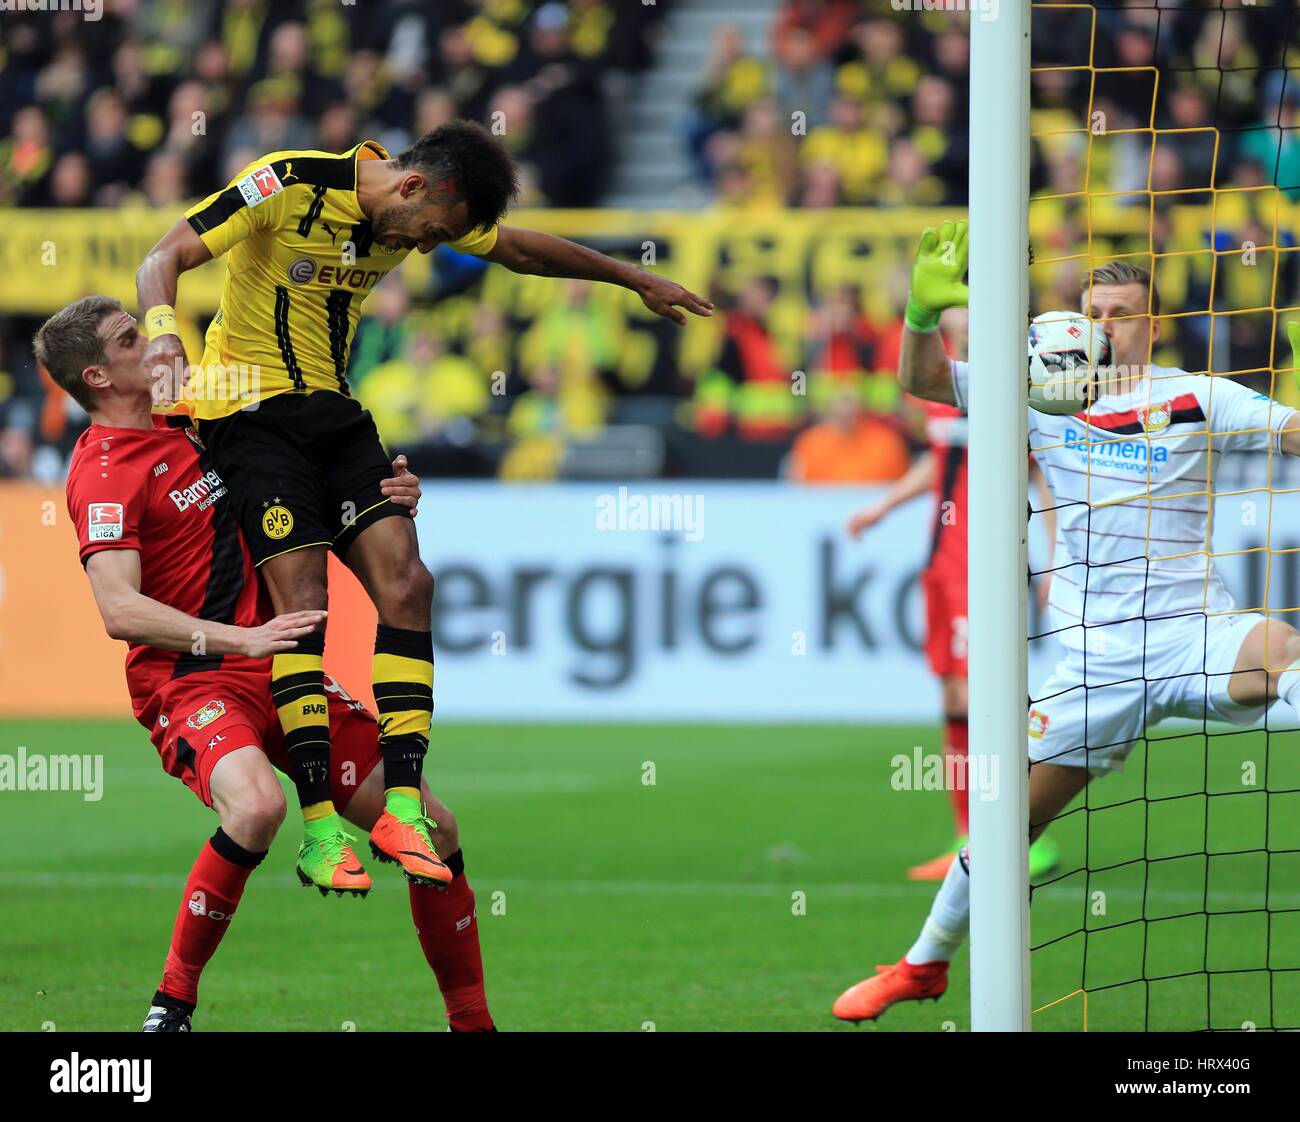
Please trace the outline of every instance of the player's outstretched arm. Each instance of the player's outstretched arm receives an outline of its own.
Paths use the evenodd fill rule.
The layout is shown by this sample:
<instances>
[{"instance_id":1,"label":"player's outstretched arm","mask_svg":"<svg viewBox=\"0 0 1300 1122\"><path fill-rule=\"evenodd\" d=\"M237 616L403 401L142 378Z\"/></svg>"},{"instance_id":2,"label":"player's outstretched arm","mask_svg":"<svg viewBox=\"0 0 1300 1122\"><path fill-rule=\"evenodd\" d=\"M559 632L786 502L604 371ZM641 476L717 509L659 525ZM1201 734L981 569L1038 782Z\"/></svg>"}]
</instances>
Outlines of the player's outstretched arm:
<instances>
[{"instance_id":1,"label":"player's outstretched arm","mask_svg":"<svg viewBox=\"0 0 1300 1122\"><path fill-rule=\"evenodd\" d=\"M929 226L924 230L917 249L905 313L905 326L900 351L898 375L901 388L919 397L948 404L956 404L947 356L938 329L940 315L946 308L968 304L968 291L964 281L968 257L967 226L966 221L954 222L942 223L938 231Z\"/></svg>"},{"instance_id":2,"label":"player's outstretched arm","mask_svg":"<svg viewBox=\"0 0 1300 1122\"><path fill-rule=\"evenodd\" d=\"M327 616L325 611L305 611L281 615L256 628L246 628L198 619L140 593L141 569L138 551L114 548L94 553L87 559L86 570L106 631L111 638L168 650L212 654L239 654L260 658L296 648L297 639L319 628Z\"/></svg>"},{"instance_id":3,"label":"player's outstretched arm","mask_svg":"<svg viewBox=\"0 0 1300 1122\"><path fill-rule=\"evenodd\" d=\"M136 274L138 303L142 329L149 340L142 360L153 374L156 388L155 400L171 403L177 399L185 366L185 354L177 331L174 307L180 274L212 259L212 254L186 220L182 217L147 254ZM176 384L168 384L169 374Z\"/></svg>"},{"instance_id":4,"label":"player's outstretched arm","mask_svg":"<svg viewBox=\"0 0 1300 1122\"><path fill-rule=\"evenodd\" d=\"M700 316L711 316L713 304L676 283L636 266L617 260L568 240L540 232L500 226L495 246L484 257L518 273L616 284L636 292L650 310L681 325L687 322L680 307Z\"/></svg>"},{"instance_id":5,"label":"player's outstretched arm","mask_svg":"<svg viewBox=\"0 0 1300 1122\"><path fill-rule=\"evenodd\" d=\"M905 474L897 480L877 503L856 513L850 519L846 529L850 536L857 539L867 530L873 527L899 506L924 493L932 486L935 472L935 457L933 452L927 451L916 458Z\"/></svg>"}]
</instances>

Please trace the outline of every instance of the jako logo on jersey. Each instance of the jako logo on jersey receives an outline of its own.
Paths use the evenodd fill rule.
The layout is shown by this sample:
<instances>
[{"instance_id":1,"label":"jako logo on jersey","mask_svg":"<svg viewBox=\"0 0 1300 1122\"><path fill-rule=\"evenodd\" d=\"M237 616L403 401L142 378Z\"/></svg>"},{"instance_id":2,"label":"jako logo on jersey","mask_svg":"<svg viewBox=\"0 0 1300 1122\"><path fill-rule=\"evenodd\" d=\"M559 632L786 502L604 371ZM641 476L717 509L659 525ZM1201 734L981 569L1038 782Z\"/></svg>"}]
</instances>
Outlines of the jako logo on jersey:
<instances>
[{"instance_id":1,"label":"jako logo on jersey","mask_svg":"<svg viewBox=\"0 0 1300 1122\"><path fill-rule=\"evenodd\" d=\"M123 537L123 505L118 503L89 503L88 508L88 539L91 542L119 540Z\"/></svg>"},{"instance_id":2,"label":"jako logo on jersey","mask_svg":"<svg viewBox=\"0 0 1300 1122\"><path fill-rule=\"evenodd\" d=\"M170 490L169 495L179 511L183 511L195 504L205 508L225 493L225 486L219 475L213 470L208 470L193 483L185 488Z\"/></svg>"},{"instance_id":3,"label":"jako logo on jersey","mask_svg":"<svg viewBox=\"0 0 1300 1122\"><path fill-rule=\"evenodd\" d=\"M288 278L294 283L300 285L308 283L316 276L316 262L310 257L301 257L292 262L287 269Z\"/></svg>"},{"instance_id":4,"label":"jako logo on jersey","mask_svg":"<svg viewBox=\"0 0 1300 1122\"><path fill-rule=\"evenodd\" d=\"M165 473L169 470L169 466L165 461L154 466L153 471L153 475L155 478Z\"/></svg>"},{"instance_id":5,"label":"jako logo on jersey","mask_svg":"<svg viewBox=\"0 0 1300 1122\"><path fill-rule=\"evenodd\" d=\"M1035 739L1042 739L1046 732L1049 724L1049 716L1036 708L1031 708L1028 717L1028 736Z\"/></svg>"},{"instance_id":6,"label":"jako logo on jersey","mask_svg":"<svg viewBox=\"0 0 1300 1122\"><path fill-rule=\"evenodd\" d=\"M214 699L208 702L186 720L187 725L197 730L202 728L225 715L226 710L224 704L221 700Z\"/></svg>"},{"instance_id":7,"label":"jako logo on jersey","mask_svg":"<svg viewBox=\"0 0 1300 1122\"><path fill-rule=\"evenodd\" d=\"M1117 440L1102 438L1090 438L1086 432L1067 426L1063 438L1065 446L1073 448L1081 455L1113 464L1119 461L1136 461L1141 463L1162 464L1168 460L1168 449L1160 444L1152 444L1144 439Z\"/></svg>"},{"instance_id":8,"label":"jako logo on jersey","mask_svg":"<svg viewBox=\"0 0 1300 1122\"><path fill-rule=\"evenodd\" d=\"M248 207L254 207L283 190L283 185L272 168L268 165L256 169L238 181L236 186Z\"/></svg>"}]
</instances>

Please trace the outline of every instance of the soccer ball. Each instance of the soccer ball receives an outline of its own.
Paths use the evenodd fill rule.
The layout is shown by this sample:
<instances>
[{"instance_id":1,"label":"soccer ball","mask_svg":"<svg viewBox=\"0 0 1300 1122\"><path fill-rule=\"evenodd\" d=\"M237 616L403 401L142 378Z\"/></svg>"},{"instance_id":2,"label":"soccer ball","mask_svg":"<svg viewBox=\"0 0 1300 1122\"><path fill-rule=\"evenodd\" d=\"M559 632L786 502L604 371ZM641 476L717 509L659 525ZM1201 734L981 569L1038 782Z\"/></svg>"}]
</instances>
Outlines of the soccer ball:
<instances>
[{"instance_id":1,"label":"soccer ball","mask_svg":"<svg viewBox=\"0 0 1300 1122\"><path fill-rule=\"evenodd\" d=\"M1066 415L1088 408L1098 396L1099 371L1111 362L1110 340L1098 324L1078 312L1054 311L1041 314L1032 320L1028 332L1028 400L1032 407L1047 414Z\"/></svg>"}]
</instances>

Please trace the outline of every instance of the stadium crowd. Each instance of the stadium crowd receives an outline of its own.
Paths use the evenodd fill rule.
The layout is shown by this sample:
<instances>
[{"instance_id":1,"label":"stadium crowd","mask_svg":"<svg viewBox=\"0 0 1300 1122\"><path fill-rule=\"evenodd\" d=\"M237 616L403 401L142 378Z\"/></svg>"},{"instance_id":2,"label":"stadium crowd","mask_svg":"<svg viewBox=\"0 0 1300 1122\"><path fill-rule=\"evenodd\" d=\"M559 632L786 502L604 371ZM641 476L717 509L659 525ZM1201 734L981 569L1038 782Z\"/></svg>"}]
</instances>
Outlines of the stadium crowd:
<instances>
[{"instance_id":1,"label":"stadium crowd","mask_svg":"<svg viewBox=\"0 0 1300 1122\"><path fill-rule=\"evenodd\" d=\"M326 0L122 0L91 24L74 12L7 14L0 60L0 207L180 210L260 154L285 146L346 150L368 136L393 150L457 115L507 123L502 136L523 168L523 205L574 209L601 204L615 160L607 102L610 74L637 74L654 64L657 25L680 0L647 5L603 0L398 0L352 5ZM920 426L893 383L906 260L902 247L880 289L783 277L720 275L710 294L721 307L703 361L681 362L673 330L634 323L631 305L570 284L545 303L498 299L479 264L439 250L427 287L390 278L372 298L353 350L350 380L391 443L422 450L424 471L530 479L565 473L574 443L608 438L611 425L655 431L662 446L652 469L672 474L777 474L808 481L893 479L904 470ZM1095 43L1086 11L1040 11L1035 23L1036 65L1114 67L1136 68L1097 76L1091 132L1085 119L1092 76L1087 69L1040 71L1034 80L1032 193L1050 217L1035 253L1048 262L1080 253L1098 219L1083 191L1112 192L1113 250L1146 249L1150 226L1156 251L1274 245L1273 191L1241 191L1210 226L1180 226L1178 208L1209 201L1208 188L1275 186L1300 201L1300 86L1284 65L1299 43L1300 17L1285 8L1231 11L1145 0L1097 11ZM965 17L949 12L897 12L887 0L783 0L762 42L723 22L679 130L692 173L720 210L770 215L835 207L963 207L966 202L969 49ZM1274 301L1273 268L1229 269L1204 253L1160 285L1194 314L1170 325L1160 359L1194 369L1250 370L1265 389L1273 327L1248 314L1218 322L1211 355L1210 282L1217 311L1267 309ZM0 475L57 478L84 419L32 367L29 343L37 318L0 312ZM1074 259L1034 271L1035 287L1073 305L1083 262ZM1295 255L1279 253L1277 307L1297 303ZM810 391L791 394L792 370L811 377ZM1283 223L1276 244L1294 249L1296 235ZM1164 70L1158 95L1146 65Z\"/></svg>"}]
</instances>

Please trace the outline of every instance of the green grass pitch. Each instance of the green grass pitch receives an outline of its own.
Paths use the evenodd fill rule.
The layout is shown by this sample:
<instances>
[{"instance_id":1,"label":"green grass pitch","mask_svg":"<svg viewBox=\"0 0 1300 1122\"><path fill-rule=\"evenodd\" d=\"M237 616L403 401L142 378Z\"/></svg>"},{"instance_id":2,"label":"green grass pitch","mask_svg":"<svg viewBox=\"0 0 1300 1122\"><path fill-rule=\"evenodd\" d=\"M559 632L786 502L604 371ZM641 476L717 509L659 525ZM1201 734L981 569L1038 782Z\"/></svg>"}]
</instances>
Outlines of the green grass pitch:
<instances>
[{"instance_id":1,"label":"green grass pitch","mask_svg":"<svg viewBox=\"0 0 1300 1122\"><path fill-rule=\"evenodd\" d=\"M942 792L893 790L890 757L938 745L935 728L483 725L437 725L425 775L459 816L468 872L475 888L491 1006L502 1030L852 1030L829 1017L830 1003L844 987L904 953L928 908L933 888L906 881L907 865L933 855L949 841L948 804ZM1098 873L1067 876L1034 896L1034 1007L1067 998L1033 1018L1036 1030L1082 1029L1085 970L1091 1030L1300 1025L1300 792L1300 773L1300 738L1293 734L1223 736L1206 739L1172 732L1136 752L1124 774L1092 784L1093 811L1058 823L1066 870L1088 861ZM137 1030L157 981L187 868L216 821L180 784L164 775L141 728L129 723L32 721L4 727L0 752L104 754L104 798L89 803L78 793L0 792L0 1029ZM402 879L376 863L376 890L365 901L320 896L297 886L292 867L298 831L291 817L268 859L251 880L232 930L206 972L195 1030L429 1030L445 1026L436 987L415 940ZM961 952L944 1000L896 1007L868 1031L967 1029L967 955Z\"/></svg>"}]
</instances>

